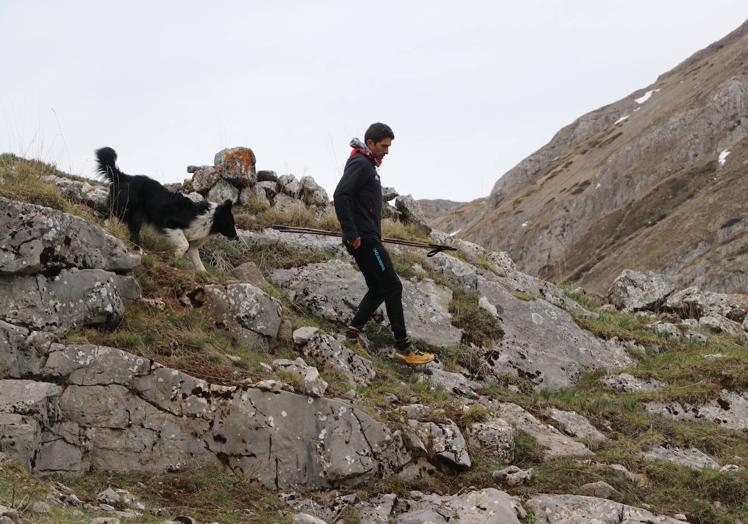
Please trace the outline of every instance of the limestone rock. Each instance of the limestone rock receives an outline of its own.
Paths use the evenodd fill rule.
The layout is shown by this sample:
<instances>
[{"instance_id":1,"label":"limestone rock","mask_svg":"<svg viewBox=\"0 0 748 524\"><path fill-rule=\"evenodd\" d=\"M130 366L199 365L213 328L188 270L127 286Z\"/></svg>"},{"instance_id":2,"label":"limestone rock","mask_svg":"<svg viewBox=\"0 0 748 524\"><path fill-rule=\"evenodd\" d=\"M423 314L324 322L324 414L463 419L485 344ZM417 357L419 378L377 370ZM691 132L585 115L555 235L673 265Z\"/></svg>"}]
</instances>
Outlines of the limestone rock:
<instances>
[{"instance_id":1,"label":"limestone rock","mask_svg":"<svg viewBox=\"0 0 748 524\"><path fill-rule=\"evenodd\" d=\"M376 376L376 372L372 363L347 348L333 337L323 333L318 333L311 337L302 350L304 354L311 356L323 365L325 369L336 371L344 375L350 384L368 385Z\"/></svg>"},{"instance_id":2,"label":"limestone rock","mask_svg":"<svg viewBox=\"0 0 748 524\"><path fill-rule=\"evenodd\" d=\"M632 366L634 362L622 345L603 342L580 328L568 313L544 300L527 301L516 298L499 283L480 280L478 290L497 310L503 323L504 337L483 354L483 359L496 374L520 374L530 377L540 387L556 390L575 384L582 372L602 368L613 370Z\"/></svg>"},{"instance_id":3,"label":"limestone rock","mask_svg":"<svg viewBox=\"0 0 748 524\"><path fill-rule=\"evenodd\" d=\"M720 465L713 459L696 448L687 449L683 449L675 447L656 446L643 454L644 458L651 460L664 460L695 469L719 469Z\"/></svg>"},{"instance_id":4,"label":"limestone rock","mask_svg":"<svg viewBox=\"0 0 748 524\"><path fill-rule=\"evenodd\" d=\"M699 320L699 326L710 330L714 332L724 332L732 334L744 336L745 334L741 325L733 321L723 317L711 316L702 316Z\"/></svg>"},{"instance_id":5,"label":"limestone rock","mask_svg":"<svg viewBox=\"0 0 748 524\"><path fill-rule=\"evenodd\" d=\"M51 345L47 361L35 379L55 380L55 384L25 380L0 380L0 439L5 450L37 472L81 472L93 468L115 471L149 470L168 471L226 462L235 471L275 489L296 485L323 487L355 484L376 476L392 473L410 460L399 435L343 401L309 397L278 390L265 391L257 387L229 387L213 385L111 347Z\"/></svg>"},{"instance_id":6,"label":"limestone rock","mask_svg":"<svg viewBox=\"0 0 748 524\"><path fill-rule=\"evenodd\" d=\"M469 443L473 446L478 447L490 453L502 462L509 463L514 459L514 431L511 425L503 419L496 417L492 417L485 421L472 423L468 429L467 435Z\"/></svg>"},{"instance_id":7,"label":"limestone rock","mask_svg":"<svg viewBox=\"0 0 748 524\"><path fill-rule=\"evenodd\" d=\"M664 322L658 321L651 326L654 331L661 334L671 337L677 338L682 337L682 333L678 327L671 323Z\"/></svg>"},{"instance_id":8,"label":"limestone rock","mask_svg":"<svg viewBox=\"0 0 748 524\"><path fill-rule=\"evenodd\" d=\"M193 172L192 180L191 181L193 190L204 195L217 183L220 178L221 174L220 170L218 170L213 166L202 166Z\"/></svg>"},{"instance_id":9,"label":"limestone rock","mask_svg":"<svg viewBox=\"0 0 748 524\"><path fill-rule=\"evenodd\" d=\"M107 212L109 205L108 199L109 191L107 186L100 183L96 184L70 178L53 175L42 176L42 180L55 184L63 195L69 200L73 202L80 202L100 212Z\"/></svg>"},{"instance_id":10,"label":"limestone rock","mask_svg":"<svg viewBox=\"0 0 748 524\"><path fill-rule=\"evenodd\" d=\"M293 331L292 337L294 344L298 346L302 346L306 345L309 341L319 330L319 328L311 326L304 326Z\"/></svg>"},{"instance_id":11,"label":"limestone rock","mask_svg":"<svg viewBox=\"0 0 748 524\"><path fill-rule=\"evenodd\" d=\"M428 224L428 222L420 207L410 194L405 196L397 196L395 199L395 206L400 214L400 218L403 222L416 224L428 233L431 233L431 228Z\"/></svg>"},{"instance_id":12,"label":"limestone rock","mask_svg":"<svg viewBox=\"0 0 748 524\"><path fill-rule=\"evenodd\" d=\"M221 178L231 183L234 187L239 188L245 187L253 184L257 181L256 168L256 160L255 155L251 149L244 147L236 147L222 150L215 154L214 163L216 170L220 172Z\"/></svg>"},{"instance_id":13,"label":"limestone rock","mask_svg":"<svg viewBox=\"0 0 748 524\"><path fill-rule=\"evenodd\" d=\"M682 524L682 522L666 516L657 516L646 510L600 498L572 495L538 495L531 498L528 503L538 521L550 524L585 523L614 524L622 523L631 524Z\"/></svg>"},{"instance_id":14,"label":"limestone rock","mask_svg":"<svg viewBox=\"0 0 748 524\"><path fill-rule=\"evenodd\" d=\"M596 440L600 441L607 440L605 436L590 423L587 418L573 411L563 411L552 407L549 411L550 417L559 424L568 435L581 439Z\"/></svg>"},{"instance_id":15,"label":"limestone rock","mask_svg":"<svg viewBox=\"0 0 748 524\"><path fill-rule=\"evenodd\" d=\"M441 523L452 522L458 522L462 524L520 524L520 520L527 516L518 499L494 488L488 488L480 490L470 491L461 495L443 496L413 492L409 493L411 498L399 501L395 511L401 511L394 520L399 524L403 523L422 524L429 522Z\"/></svg>"},{"instance_id":16,"label":"limestone rock","mask_svg":"<svg viewBox=\"0 0 748 524\"><path fill-rule=\"evenodd\" d=\"M330 201L330 200L324 188L318 184L316 182L311 176L305 176L300 179L301 191L301 199L309 206L326 207Z\"/></svg>"},{"instance_id":17,"label":"limestone rock","mask_svg":"<svg viewBox=\"0 0 748 524\"><path fill-rule=\"evenodd\" d=\"M621 494L616 489L609 484L603 481L594 482L585 484L580 487L580 492L585 495L607 499L608 499Z\"/></svg>"},{"instance_id":18,"label":"limestone rock","mask_svg":"<svg viewBox=\"0 0 748 524\"><path fill-rule=\"evenodd\" d=\"M657 391L664 388L667 384L655 379L641 379L626 373L616 375L608 376L603 379L603 384L607 387L620 391L627 392L648 392Z\"/></svg>"},{"instance_id":19,"label":"limestone rock","mask_svg":"<svg viewBox=\"0 0 748 524\"><path fill-rule=\"evenodd\" d=\"M0 275L26 275L60 270L75 267L83 269L101 269L114 272L125 272L131 270L140 264L140 256L128 252L123 242L98 227L87 222L80 218L49 208L10 200L0 197L0 216L3 226L0 230Z\"/></svg>"},{"instance_id":20,"label":"limestone rock","mask_svg":"<svg viewBox=\"0 0 748 524\"><path fill-rule=\"evenodd\" d=\"M278 177L275 171L269 170L261 170L257 172L257 179L258 183L261 182L277 182Z\"/></svg>"},{"instance_id":21,"label":"limestone rock","mask_svg":"<svg viewBox=\"0 0 748 524\"><path fill-rule=\"evenodd\" d=\"M552 426L541 422L531 414L516 404L510 403L494 403L493 407L497 416L508 422L518 430L524 431L536 439L538 443L545 448L545 457L555 457L573 455L585 456L593 454L585 445L563 434L559 430Z\"/></svg>"},{"instance_id":22,"label":"limestone rock","mask_svg":"<svg viewBox=\"0 0 748 524\"><path fill-rule=\"evenodd\" d=\"M59 332L78 327L97 325L113 326L119 322L124 311L124 305L118 290L116 274L97 269L89 269L79 270L74 268L60 271L56 276L48 277L41 274L34 276L23 276L12 279L0 278L0 296L4 296L5 306L0 313L0 319L12 324L28 327L33 330L41 330Z\"/></svg>"},{"instance_id":23,"label":"limestone rock","mask_svg":"<svg viewBox=\"0 0 748 524\"><path fill-rule=\"evenodd\" d=\"M513 465L501 470L495 471L492 473L492 477L496 482L503 483L511 487L527 484L532 478L532 469L525 470Z\"/></svg>"},{"instance_id":24,"label":"limestone rock","mask_svg":"<svg viewBox=\"0 0 748 524\"><path fill-rule=\"evenodd\" d=\"M254 262L248 261L236 267L232 270L232 276L243 283L248 283L260 288L266 288L270 286L269 284L260 270Z\"/></svg>"},{"instance_id":25,"label":"limestone rock","mask_svg":"<svg viewBox=\"0 0 748 524\"><path fill-rule=\"evenodd\" d=\"M230 333L237 343L249 347L257 347L266 348L269 340L277 336L281 321L281 305L260 289L248 283L224 285L210 285L205 287L206 305L212 318L216 324L225 328Z\"/></svg>"},{"instance_id":26,"label":"limestone rock","mask_svg":"<svg viewBox=\"0 0 748 524\"><path fill-rule=\"evenodd\" d=\"M683 318L697 319L703 316L725 317L739 323L746 319L746 307L748 307L748 297L744 294L735 294L715 293L707 291L702 291L696 287L690 287L676 292L669 296L665 304L665 309L676 313Z\"/></svg>"},{"instance_id":27,"label":"limestone rock","mask_svg":"<svg viewBox=\"0 0 748 524\"><path fill-rule=\"evenodd\" d=\"M407 422L414 430L430 454L440 459L446 463L454 467L465 469L471 467L471 461L468 452L465 440L458 426L451 420L441 423L416 421L411 419Z\"/></svg>"},{"instance_id":28,"label":"limestone rock","mask_svg":"<svg viewBox=\"0 0 748 524\"><path fill-rule=\"evenodd\" d=\"M206 198L208 201L220 204L230 199L233 203L239 202L239 190L229 182L220 178L213 187L208 191Z\"/></svg>"},{"instance_id":29,"label":"limestone rock","mask_svg":"<svg viewBox=\"0 0 748 524\"><path fill-rule=\"evenodd\" d=\"M307 365L302 358L298 358L294 361L283 359L277 359L273 361L273 367L278 371L292 374L302 381L304 386L304 394L316 397L323 397L328 385L320 376L318 371L315 367Z\"/></svg>"},{"instance_id":30,"label":"limestone rock","mask_svg":"<svg viewBox=\"0 0 748 524\"><path fill-rule=\"evenodd\" d=\"M608 292L609 301L620 309L624 309L628 311L635 311L643 309L652 309L664 303L665 299L674 291L674 284L664 275L652 272L642 272L630 270L625 270L616 279Z\"/></svg>"}]
</instances>

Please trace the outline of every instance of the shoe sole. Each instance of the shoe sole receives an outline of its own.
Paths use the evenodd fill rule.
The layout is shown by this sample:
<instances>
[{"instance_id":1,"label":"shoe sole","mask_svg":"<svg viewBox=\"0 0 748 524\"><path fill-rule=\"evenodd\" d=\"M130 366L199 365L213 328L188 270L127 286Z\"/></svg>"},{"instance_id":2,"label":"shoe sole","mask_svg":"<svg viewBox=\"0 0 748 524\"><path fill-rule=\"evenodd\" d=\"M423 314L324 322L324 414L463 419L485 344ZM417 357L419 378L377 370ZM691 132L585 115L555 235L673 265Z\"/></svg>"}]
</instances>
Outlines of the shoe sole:
<instances>
[{"instance_id":1,"label":"shoe sole","mask_svg":"<svg viewBox=\"0 0 748 524\"><path fill-rule=\"evenodd\" d=\"M394 357L404 363L411 366L415 366L427 364L435 360L433 354L428 357L417 357L418 359L417 361L413 360L408 360L407 356L397 353L395 353Z\"/></svg>"}]
</instances>

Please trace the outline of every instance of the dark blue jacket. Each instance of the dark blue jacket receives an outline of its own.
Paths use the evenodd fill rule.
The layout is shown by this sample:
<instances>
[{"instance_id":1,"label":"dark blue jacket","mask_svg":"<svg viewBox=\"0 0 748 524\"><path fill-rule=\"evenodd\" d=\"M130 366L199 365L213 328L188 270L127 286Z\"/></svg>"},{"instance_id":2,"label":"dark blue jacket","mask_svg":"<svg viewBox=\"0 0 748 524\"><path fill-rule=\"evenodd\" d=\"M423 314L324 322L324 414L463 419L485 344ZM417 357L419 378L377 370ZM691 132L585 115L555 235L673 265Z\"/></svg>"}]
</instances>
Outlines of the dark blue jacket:
<instances>
[{"instance_id":1,"label":"dark blue jacket","mask_svg":"<svg viewBox=\"0 0 748 524\"><path fill-rule=\"evenodd\" d=\"M337 217L341 225L344 241L350 241L360 236L363 240L370 239L381 240L382 189L379 176L373 160L360 153L350 156L346 164L343 175L334 192L334 203Z\"/></svg>"}]
</instances>

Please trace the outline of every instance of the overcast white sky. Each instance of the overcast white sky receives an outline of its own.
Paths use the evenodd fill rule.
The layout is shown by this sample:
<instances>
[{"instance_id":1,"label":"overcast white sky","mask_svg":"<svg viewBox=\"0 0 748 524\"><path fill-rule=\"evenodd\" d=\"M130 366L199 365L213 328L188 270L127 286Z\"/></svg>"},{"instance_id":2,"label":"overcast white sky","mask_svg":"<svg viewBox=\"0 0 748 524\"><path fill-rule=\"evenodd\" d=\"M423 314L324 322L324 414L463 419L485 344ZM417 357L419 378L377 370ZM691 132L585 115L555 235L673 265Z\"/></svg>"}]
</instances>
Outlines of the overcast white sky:
<instances>
[{"instance_id":1,"label":"overcast white sky","mask_svg":"<svg viewBox=\"0 0 748 524\"><path fill-rule=\"evenodd\" d=\"M296 0L216 2L178 1L132 1L124 2L0 0L0 150L49 161L68 173L92 176L94 149L108 144L118 150L120 167L127 173L147 174L165 183L184 180L188 164L212 164L214 153L227 146L250 146L258 157L258 169L312 176L332 194L349 152L348 141L376 120L391 124L397 138L380 171L383 183L418 198L444 198L463 201L487 195L500 175L547 142L557 130L583 114L649 85L657 76L740 25L748 16L746 0L389 1L358 2Z\"/></svg>"}]
</instances>

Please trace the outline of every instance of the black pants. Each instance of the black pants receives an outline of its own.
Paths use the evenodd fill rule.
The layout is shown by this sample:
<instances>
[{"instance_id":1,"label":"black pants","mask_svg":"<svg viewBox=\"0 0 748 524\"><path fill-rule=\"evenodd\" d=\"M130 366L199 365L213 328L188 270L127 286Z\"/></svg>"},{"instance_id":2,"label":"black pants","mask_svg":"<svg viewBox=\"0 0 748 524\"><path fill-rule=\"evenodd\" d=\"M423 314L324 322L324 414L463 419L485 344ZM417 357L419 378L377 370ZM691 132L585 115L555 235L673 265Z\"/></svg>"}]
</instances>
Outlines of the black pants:
<instances>
[{"instance_id":1,"label":"black pants","mask_svg":"<svg viewBox=\"0 0 748 524\"><path fill-rule=\"evenodd\" d=\"M368 290L359 305L351 324L361 329L380 305L384 301L391 328L397 341L407 338L402 303L402 285L393 265L388 253L380 242L373 240L363 240L359 249L354 250L350 245L346 244L347 251L354 256L358 266L366 281Z\"/></svg>"}]
</instances>

